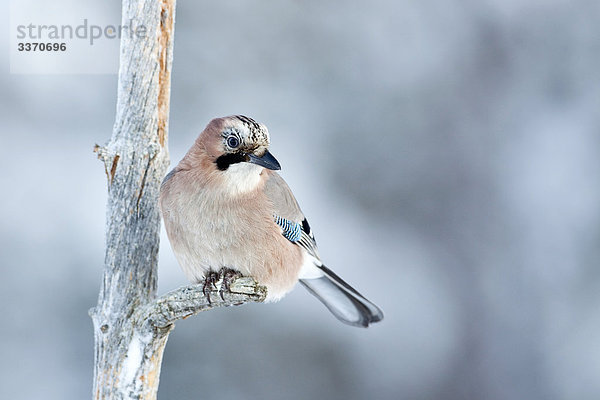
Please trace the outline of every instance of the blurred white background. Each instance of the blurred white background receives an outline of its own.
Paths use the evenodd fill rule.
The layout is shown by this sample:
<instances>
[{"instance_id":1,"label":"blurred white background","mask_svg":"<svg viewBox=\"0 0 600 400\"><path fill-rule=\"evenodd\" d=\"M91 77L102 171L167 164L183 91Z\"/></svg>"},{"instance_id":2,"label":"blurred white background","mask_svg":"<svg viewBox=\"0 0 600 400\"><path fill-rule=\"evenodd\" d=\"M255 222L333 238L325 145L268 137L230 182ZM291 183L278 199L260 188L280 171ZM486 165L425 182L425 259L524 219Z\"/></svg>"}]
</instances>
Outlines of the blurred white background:
<instances>
[{"instance_id":1,"label":"blurred white background","mask_svg":"<svg viewBox=\"0 0 600 400\"><path fill-rule=\"evenodd\" d=\"M314 229L325 263L385 310L385 321L366 330L344 326L300 286L280 303L216 310L178 323L165 350L159 397L165 399L545 399L596 399L600 397L600 244L600 3L592 0L374 1L368 3L323 1L247 1L193 2L180 0L177 9L169 139L172 164L176 164L208 121L217 115L244 114L266 124L271 132L272 150ZM0 334L0 399L80 399L92 396L93 331L87 310L95 304L102 274L106 184L103 168L92 152L93 145L110 139L116 100L116 75L9 75L8 36L2 43L0 179L0 247L2 320ZM186 283L163 234L159 272L161 293ZM120 3L100 3L89 12L120 21Z\"/></svg>"}]
</instances>

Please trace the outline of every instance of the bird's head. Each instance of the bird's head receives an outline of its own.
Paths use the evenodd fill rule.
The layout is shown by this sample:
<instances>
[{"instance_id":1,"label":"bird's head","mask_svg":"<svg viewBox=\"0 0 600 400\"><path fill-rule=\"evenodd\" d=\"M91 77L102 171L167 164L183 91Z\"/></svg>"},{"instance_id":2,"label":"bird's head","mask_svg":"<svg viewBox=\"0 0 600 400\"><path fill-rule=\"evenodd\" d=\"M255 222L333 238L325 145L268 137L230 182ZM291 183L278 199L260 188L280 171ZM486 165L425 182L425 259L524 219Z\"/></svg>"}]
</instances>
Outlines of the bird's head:
<instances>
[{"instance_id":1,"label":"bird's head","mask_svg":"<svg viewBox=\"0 0 600 400\"><path fill-rule=\"evenodd\" d=\"M220 182L218 187L233 194L246 193L257 188L268 174L263 174L264 170L277 170L281 168L279 162L268 152L269 142L269 134L267 128L248 117L238 115L213 119L199 136L195 144L184 158L180 164L181 169L189 169L200 171L214 183Z\"/></svg>"},{"instance_id":2,"label":"bird's head","mask_svg":"<svg viewBox=\"0 0 600 400\"><path fill-rule=\"evenodd\" d=\"M199 138L203 143L208 155L216 168L221 171L227 171L231 168L238 169L243 168L243 164L252 164L272 170L277 170L281 168L279 162L268 152L269 142L269 134L267 128L248 117L237 115L212 120Z\"/></svg>"}]
</instances>

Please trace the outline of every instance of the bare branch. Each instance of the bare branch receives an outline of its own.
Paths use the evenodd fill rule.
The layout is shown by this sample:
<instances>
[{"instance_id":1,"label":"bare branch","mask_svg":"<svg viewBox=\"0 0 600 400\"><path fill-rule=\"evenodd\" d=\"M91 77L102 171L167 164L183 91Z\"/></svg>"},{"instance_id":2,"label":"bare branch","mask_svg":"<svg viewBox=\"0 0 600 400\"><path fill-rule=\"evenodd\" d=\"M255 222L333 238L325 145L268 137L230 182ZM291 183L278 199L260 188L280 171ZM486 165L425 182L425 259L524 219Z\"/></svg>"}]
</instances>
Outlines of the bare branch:
<instances>
[{"instance_id":1,"label":"bare branch","mask_svg":"<svg viewBox=\"0 0 600 400\"><path fill-rule=\"evenodd\" d=\"M165 174L169 161L167 144L171 63L172 59L175 10L175 0L122 0L122 26L132 23L146 34L121 35L120 61L116 115L111 140L104 146L96 146L95 151L103 162L108 182L106 245L104 272L97 305L90 313L94 324L95 346L94 389L94 399L156 399L162 355L170 329L150 329L134 318L139 309L156 300L158 254L160 233L160 217L158 209L158 195L161 181Z\"/></svg>"},{"instance_id":2,"label":"bare branch","mask_svg":"<svg viewBox=\"0 0 600 400\"><path fill-rule=\"evenodd\" d=\"M210 301L204 294L204 285L200 284L181 287L160 297L141 310L139 320L149 322L153 327L161 329L168 327L178 320L218 307L225 307L244 304L250 302L263 302L267 293L265 286L260 286L252 277L242 277L232 281L228 290L222 288L222 279L218 281L214 287L207 291Z\"/></svg>"}]
</instances>

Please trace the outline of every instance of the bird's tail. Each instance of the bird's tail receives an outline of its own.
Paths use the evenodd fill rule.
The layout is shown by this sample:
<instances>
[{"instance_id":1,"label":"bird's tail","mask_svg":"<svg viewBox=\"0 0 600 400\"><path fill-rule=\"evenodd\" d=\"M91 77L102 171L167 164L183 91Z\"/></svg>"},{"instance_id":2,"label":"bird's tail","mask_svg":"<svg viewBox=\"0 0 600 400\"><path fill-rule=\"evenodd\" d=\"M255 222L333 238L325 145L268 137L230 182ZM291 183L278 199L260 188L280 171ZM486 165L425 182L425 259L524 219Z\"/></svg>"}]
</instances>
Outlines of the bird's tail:
<instances>
[{"instance_id":1,"label":"bird's tail","mask_svg":"<svg viewBox=\"0 0 600 400\"><path fill-rule=\"evenodd\" d=\"M323 265L317 267L323 272L323 276L311 279L300 279L301 284L311 293L315 296L341 321L352 326L367 327L371 324L383 320L383 314L382 310L363 296L332 271Z\"/></svg>"}]
</instances>

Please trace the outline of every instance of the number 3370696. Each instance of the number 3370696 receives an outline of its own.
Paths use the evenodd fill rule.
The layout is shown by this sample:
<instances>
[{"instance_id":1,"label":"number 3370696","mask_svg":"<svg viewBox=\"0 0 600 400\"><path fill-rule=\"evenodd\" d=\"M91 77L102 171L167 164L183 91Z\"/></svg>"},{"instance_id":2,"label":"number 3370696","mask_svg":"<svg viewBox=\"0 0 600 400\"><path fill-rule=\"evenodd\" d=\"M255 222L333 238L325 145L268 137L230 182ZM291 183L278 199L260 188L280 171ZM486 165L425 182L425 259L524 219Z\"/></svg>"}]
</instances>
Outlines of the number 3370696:
<instances>
[{"instance_id":1,"label":"number 3370696","mask_svg":"<svg viewBox=\"0 0 600 400\"><path fill-rule=\"evenodd\" d=\"M18 45L18 51L66 51L66 43L48 43L26 42L19 42Z\"/></svg>"}]
</instances>

